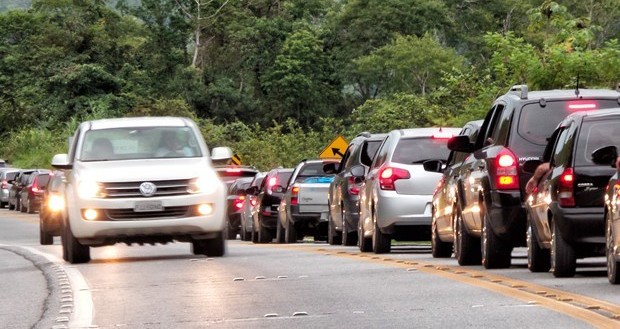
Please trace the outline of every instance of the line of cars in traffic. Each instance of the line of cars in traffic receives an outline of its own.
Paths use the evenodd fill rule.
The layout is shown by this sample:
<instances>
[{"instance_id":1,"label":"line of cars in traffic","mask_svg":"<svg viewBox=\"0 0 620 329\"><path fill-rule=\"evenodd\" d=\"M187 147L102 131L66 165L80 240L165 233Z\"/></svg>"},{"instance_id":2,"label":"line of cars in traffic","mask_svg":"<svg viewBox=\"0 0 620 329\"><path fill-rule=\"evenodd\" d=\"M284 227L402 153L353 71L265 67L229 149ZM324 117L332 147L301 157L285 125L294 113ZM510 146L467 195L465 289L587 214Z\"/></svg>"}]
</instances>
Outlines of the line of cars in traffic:
<instances>
[{"instance_id":1,"label":"line of cars in traffic","mask_svg":"<svg viewBox=\"0 0 620 329\"><path fill-rule=\"evenodd\" d=\"M514 247L528 247L528 268L533 272L550 272L557 277L575 276L577 258L606 255L609 282L620 283L620 217L618 207L620 191L616 161L620 144L620 92L616 90L588 89L529 91L528 85L517 85L496 99L484 119L469 122L461 128L420 128L395 130L385 134L361 133L351 141L340 162L323 162L323 172L315 173L317 177L328 177L330 182L322 201L327 213L319 217L315 239L326 239L329 244L357 245L362 252L390 253L392 240L431 240L433 257L455 257L460 265L482 265L488 269L510 267ZM300 186L291 175L282 176L276 184L273 172L257 174L250 182L250 189L237 191L245 200L240 205L241 239L257 242L293 242L304 236L297 233L301 224L295 223L290 196L300 194ZM525 189L529 181L535 181L533 191ZM533 173L543 170L541 177ZM291 172L281 168L274 171ZM280 221L274 225L276 214Z\"/></svg>"}]
</instances>

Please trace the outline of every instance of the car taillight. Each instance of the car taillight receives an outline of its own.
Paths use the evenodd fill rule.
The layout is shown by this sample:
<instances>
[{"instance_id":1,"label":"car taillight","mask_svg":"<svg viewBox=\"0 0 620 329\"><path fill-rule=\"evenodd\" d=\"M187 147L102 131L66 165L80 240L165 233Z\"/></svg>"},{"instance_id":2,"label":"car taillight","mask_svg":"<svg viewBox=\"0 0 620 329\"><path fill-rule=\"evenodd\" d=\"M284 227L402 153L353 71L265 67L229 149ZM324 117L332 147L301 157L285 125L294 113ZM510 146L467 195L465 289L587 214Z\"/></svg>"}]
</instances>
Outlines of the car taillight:
<instances>
[{"instance_id":1,"label":"car taillight","mask_svg":"<svg viewBox=\"0 0 620 329\"><path fill-rule=\"evenodd\" d=\"M272 177L270 178L269 179L267 183L268 188L268 192L269 191L273 192L274 191L276 187L278 182L277 177Z\"/></svg>"},{"instance_id":2,"label":"car taillight","mask_svg":"<svg viewBox=\"0 0 620 329\"><path fill-rule=\"evenodd\" d=\"M244 199L245 201L245 196L239 196L235 199L234 204L235 208L238 210L239 210L243 207Z\"/></svg>"},{"instance_id":3,"label":"car taillight","mask_svg":"<svg viewBox=\"0 0 620 329\"><path fill-rule=\"evenodd\" d=\"M4 189L8 188L7 187L7 180L2 180L1 184L1 188Z\"/></svg>"},{"instance_id":4,"label":"car taillight","mask_svg":"<svg viewBox=\"0 0 620 329\"><path fill-rule=\"evenodd\" d=\"M355 179L355 177L351 176L350 175L348 179L349 193L351 195L359 195L360 189L360 184L356 184Z\"/></svg>"},{"instance_id":5,"label":"car taillight","mask_svg":"<svg viewBox=\"0 0 620 329\"><path fill-rule=\"evenodd\" d=\"M568 109L571 110L577 111L578 110L582 111L587 110L594 110L598 108L598 106L597 102L591 101L583 101L579 100L581 101L572 101L568 103Z\"/></svg>"},{"instance_id":6,"label":"car taillight","mask_svg":"<svg viewBox=\"0 0 620 329\"><path fill-rule=\"evenodd\" d=\"M36 186L31 186L31 189L30 189L32 193L36 193L40 191L40 189Z\"/></svg>"},{"instance_id":7,"label":"car taillight","mask_svg":"<svg viewBox=\"0 0 620 329\"><path fill-rule=\"evenodd\" d=\"M559 179L558 196L558 203L563 207L575 207L574 191L574 187L575 177L574 172L572 168L566 168L561 175Z\"/></svg>"},{"instance_id":8,"label":"car taillight","mask_svg":"<svg viewBox=\"0 0 620 329\"><path fill-rule=\"evenodd\" d=\"M257 200L255 198L251 198L250 203L253 207L257 205Z\"/></svg>"},{"instance_id":9,"label":"car taillight","mask_svg":"<svg viewBox=\"0 0 620 329\"><path fill-rule=\"evenodd\" d=\"M294 185L291 189L291 205L298 205L298 196L300 187L296 185Z\"/></svg>"},{"instance_id":10,"label":"car taillight","mask_svg":"<svg viewBox=\"0 0 620 329\"><path fill-rule=\"evenodd\" d=\"M518 164L517 160L515 156L512 152L507 149L503 149L499 153L495 159L494 167L495 173L495 184L496 188L500 190L515 189L519 189L519 183L517 166Z\"/></svg>"},{"instance_id":11,"label":"car taillight","mask_svg":"<svg viewBox=\"0 0 620 329\"><path fill-rule=\"evenodd\" d=\"M446 132L441 131L434 133L432 136L433 139L449 139L453 137L453 134L449 132Z\"/></svg>"},{"instance_id":12,"label":"car taillight","mask_svg":"<svg viewBox=\"0 0 620 329\"><path fill-rule=\"evenodd\" d=\"M409 179L411 176L408 170L399 168L389 167L385 167L379 172L379 176L380 188L383 190L395 190L395 181L401 179Z\"/></svg>"}]
</instances>

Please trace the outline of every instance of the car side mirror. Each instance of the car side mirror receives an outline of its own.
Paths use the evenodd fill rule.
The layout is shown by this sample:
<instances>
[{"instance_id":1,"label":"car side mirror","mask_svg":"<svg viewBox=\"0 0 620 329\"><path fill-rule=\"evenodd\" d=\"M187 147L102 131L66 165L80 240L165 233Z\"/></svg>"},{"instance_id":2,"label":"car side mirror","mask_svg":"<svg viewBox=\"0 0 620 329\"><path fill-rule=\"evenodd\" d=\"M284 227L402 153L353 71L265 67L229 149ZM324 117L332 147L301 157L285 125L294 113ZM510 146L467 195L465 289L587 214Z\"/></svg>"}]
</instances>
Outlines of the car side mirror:
<instances>
[{"instance_id":1,"label":"car side mirror","mask_svg":"<svg viewBox=\"0 0 620 329\"><path fill-rule=\"evenodd\" d=\"M361 183L365 177L366 171L363 165L355 165L349 171L351 176L354 177L355 181L355 183Z\"/></svg>"},{"instance_id":2,"label":"car side mirror","mask_svg":"<svg viewBox=\"0 0 620 329\"><path fill-rule=\"evenodd\" d=\"M523 163L522 168L523 172L531 174L533 174L538 167L539 165L543 163L541 160L527 160L527 161Z\"/></svg>"},{"instance_id":3,"label":"car side mirror","mask_svg":"<svg viewBox=\"0 0 620 329\"><path fill-rule=\"evenodd\" d=\"M440 173L443 172L443 164L441 160L428 160L423 162L423 167L425 171L432 172Z\"/></svg>"},{"instance_id":4,"label":"car side mirror","mask_svg":"<svg viewBox=\"0 0 620 329\"><path fill-rule=\"evenodd\" d=\"M452 137L448 141L447 146L450 150L460 152L466 153L470 153L474 151L474 144L470 141L469 136L465 135L460 135Z\"/></svg>"},{"instance_id":5,"label":"car side mirror","mask_svg":"<svg viewBox=\"0 0 620 329\"><path fill-rule=\"evenodd\" d=\"M211 155L211 159L214 161L220 161L225 160L232 159L233 155L232 150L228 147L215 147L212 151Z\"/></svg>"},{"instance_id":6,"label":"car side mirror","mask_svg":"<svg viewBox=\"0 0 620 329\"><path fill-rule=\"evenodd\" d=\"M591 155L592 160L595 164L602 165L609 165L615 168L616 166L616 160L618 156L618 151L616 146L607 146L594 150Z\"/></svg>"},{"instance_id":7,"label":"car side mirror","mask_svg":"<svg viewBox=\"0 0 620 329\"><path fill-rule=\"evenodd\" d=\"M323 165L323 170L325 174L335 174L337 171L337 166L336 168L337 163L331 162Z\"/></svg>"},{"instance_id":8,"label":"car side mirror","mask_svg":"<svg viewBox=\"0 0 620 329\"><path fill-rule=\"evenodd\" d=\"M276 193L283 193L285 192L285 188L283 186L279 185L273 187L272 191Z\"/></svg>"},{"instance_id":9,"label":"car side mirror","mask_svg":"<svg viewBox=\"0 0 620 329\"><path fill-rule=\"evenodd\" d=\"M51 163L52 167L56 168L57 169L72 169L72 164L69 162L67 154L56 154L52 159Z\"/></svg>"}]
</instances>

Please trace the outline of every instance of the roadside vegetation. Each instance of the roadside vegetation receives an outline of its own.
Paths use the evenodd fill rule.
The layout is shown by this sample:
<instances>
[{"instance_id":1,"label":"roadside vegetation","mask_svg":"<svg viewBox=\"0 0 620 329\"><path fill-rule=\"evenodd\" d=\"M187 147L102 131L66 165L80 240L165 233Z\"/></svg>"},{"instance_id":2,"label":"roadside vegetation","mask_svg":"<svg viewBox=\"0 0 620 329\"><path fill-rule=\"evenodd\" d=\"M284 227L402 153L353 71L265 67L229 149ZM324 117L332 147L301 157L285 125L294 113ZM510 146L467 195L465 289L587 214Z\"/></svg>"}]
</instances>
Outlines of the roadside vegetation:
<instances>
[{"instance_id":1,"label":"roadside vegetation","mask_svg":"<svg viewBox=\"0 0 620 329\"><path fill-rule=\"evenodd\" d=\"M231 146L244 162L264 170L278 165L292 166L304 158L315 158L338 133L349 139L362 131L385 132L391 129L430 126L459 126L470 120L482 118L494 98L512 85L526 83L532 89L575 88L578 79L581 88L614 88L620 81L620 7L615 0L585 1L498 0L490 1L430 0L115 0L9 0L0 9L0 156L20 167L48 167L52 154L66 151L67 140L79 122L89 119L147 115L189 116L199 123L209 146Z\"/></svg>"}]
</instances>

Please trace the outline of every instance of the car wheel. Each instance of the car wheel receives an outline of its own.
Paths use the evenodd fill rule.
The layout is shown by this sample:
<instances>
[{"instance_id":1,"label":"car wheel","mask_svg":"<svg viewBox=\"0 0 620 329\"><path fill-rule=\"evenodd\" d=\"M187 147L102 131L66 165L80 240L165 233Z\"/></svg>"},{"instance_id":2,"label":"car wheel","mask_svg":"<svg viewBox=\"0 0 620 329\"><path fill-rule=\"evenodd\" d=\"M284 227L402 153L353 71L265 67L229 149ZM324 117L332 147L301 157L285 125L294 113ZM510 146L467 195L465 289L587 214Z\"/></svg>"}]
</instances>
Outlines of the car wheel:
<instances>
[{"instance_id":1,"label":"car wheel","mask_svg":"<svg viewBox=\"0 0 620 329\"><path fill-rule=\"evenodd\" d=\"M377 254L390 253L391 249L391 238L388 234L384 234L379 230L376 213L373 213L373 218L374 228L373 232L372 241L373 251Z\"/></svg>"},{"instance_id":2,"label":"car wheel","mask_svg":"<svg viewBox=\"0 0 620 329\"><path fill-rule=\"evenodd\" d=\"M282 225L279 219L279 217L277 221L276 236L276 243L284 243L285 241L284 227Z\"/></svg>"},{"instance_id":3,"label":"car wheel","mask_svg":"<svg viewBox=\"0 0 620 329\"><path fill-rule=\"evenodd\" d=\"M13 210L15 209L15 205L10 202L10 199L8 203L8 208L9 210Z\"/></svg>"},{"instance_id":4,"label":"car wheel","mask_svg":"<svg viewBox=\"0 0 620 329\"><path fill-rule=\"evenodd\" d=\"M347 230L346 211L343 204L341 209L343 221L342 238L342 245L347 246L353 246L357 245L358 239L358 232L355 230L350 232Z\"/></svg>"},{"instance_id":5,"label":"car wheel","mask_svg":"<svg viewBox=\"0 0 620 329\"><path fill-rule=\"evenodd\" d=\"M66 256L66 261L72 264L82 263L86 263L90 261L90 247L83 245L73 236L70 225L67 219L67 223L64 226L63 252L63 256Z\"/></svg>"},{"instance_id":6,"label":"car wheel","mask_svg":"<svg viewBox=\"0 0 620 329\"><path fill-rule=\"evenodd\" d=\"M532 272L548 272L551 266L550 261L550 250L548 249L541 248L538 242L537 231L530 219L530 215L528 211L527 230L526 239L528 251L527 253L528 261L528 269Z\"/></svg>"},{"instance_id":7,"label":"car wheel","mask_svg":"<svg viewBox=\"0 0 620 329\"><path fill-rule=\"evenodd\" d=\"M455 237L454 250L455 256L460 266L475 265L481 265L481 251L479 238L470 235L465 227L460 210L457 207L454 222L455 227L454 231Z\"/></svg>"},{"instance_id":8,"label":"car wheel","mask_svg":"<svg viewBox=\"0 0 620 329\"><path fill-rule=\"evenodd\" d=\"M511 249L508 244L508 243L500 239L493 231L490 226L490 216L486 208L481 207L481 211L483 211L482 220L483 221L481 243L482 265L487 269L508 268L511 264Z\"/></svg>"},{"instance_id":9,"label":"car wheel","mask_svg":"<svg viewBox=\"0 0 620 329\"><path fill-rule=\"evenodd\" d=\"M437 231L437 227L435 219L433 217L431 228L431 238L432 256L435 258L449 258L452 254L452 243L445 242L441 240Z\"/></svg>"},{"instance_id":10,"label":"car wheel","mask_svg":"<svg viewBox=\"0 0 620 329\"><path fill-rule=\"evenodd\" d=\"M576 267L576 257L574 248L564 240L559 229L556 221L553 221L551 226L552 230L551 251L551 271L555 277L572 277L575 275Z\"/></svg>"},{"instance_id":11,"label":"car wheel","mask_svg":"<svg viewBox=\"0 0 620 329\"><path fill-rule=\"evenodd\" d=\"M7 202L1 202L0 200L0 208L5 208L5 207L7 204Z\"/></svg>"},{"instance_id":12,"label":"car wheel","mask_svg":"<svg viewBox=\"0 0 620 329\"><path fill-rule=\"evenodd\" d=\"M341 235L336 231L334 226L333 219L330 211L330 214L328 220L328 244L331 245L340 245L342 242L342 235Z\"/></svg>"},{"instance_id":13,"label":"car wheel","mask_svg":"<svg viewBox=\"0 0 620 329\"><path fill-rule=\"evenodd\" d=\"M251 233L251 239L253 243L257 243L259 242L258 237L259 239L258 234L258 232L257 232L253 229Z\"/></svg>"},{"instance_id":14,"label":"car wheel","mask_svg":"<svg viewBox=\"0 0 620 329\"><path fill-rule=\"evenodd\" d=\"M194 255L205 255L211 257L222 257L225 253L225 238L227 234L224 230L223 232L218 233L217 237L209 239L197 239L192 241L191 246L191 250Z\"/></svg>"},{"instance_id":15,"label":"car wheel","mask_svg":"<svg viewBox=\"0 0 620 329\"><path fill-rule=\"evenodd\" d=\"M285 243L293 243L297 242L298 237L298 233L294 223L290 220L287 218L285 221L285 240L284 238Z\"/></svg>"},{"instance_id":16,"label":"car wheel","mask_svg":"<svg viewBox=\"0 0 620 329\"><path fill-rule=\"evenodd\" d=\"M261 222L259 222L258 241L260 243L268 243L272 242L273 236L271 230L263 225L261 220Z\"/></svg>"},{"instance_id":17,"label":"car wheel","mask_svg":"<svg viewBox=\"0 0 620 329\"><path fill-rule=\"evenodd\" d=\"M31 203L30 199L28 199L27 208L26 212L29 214L31 214L35 213L35 210Z\"/></svg>"},{"instance_id":18,"label":"car wheel","mask_svg":"<svg viewBox=\"0 0 620 329\"><path fill-rule=\"evenodd\" d=\"M616 259L614 253L614 248L615 244L612 226L612 216L607 212L606 219L606 247L607 269L608 279L611 284L620 284L620 275L618 275L618 268L620 264Z\"/></svg>"},{"instance_id":19,"label":"car wheel","mask_svg":"<svg viewBox=\"0 0 620 329\"><path fill-rule=\"evenodd\" d=\"M20 212L21 210L21 201L20 199L16 199L15 206L15 211L16 211Z\"/></svg>"},{"instance_id":20,"label":"car wheel","mask_svg":"<svg viewBox=\"0 0 620 329\"><path fill-rule=\"evenodd\" d=\"M53 243L53 235L49 234L45 229L44 220L45 219L41 218L39 220L39 225L40 231L39 229L40 244L43 245L52 245Z\"/></svg>"}]
</instances>

